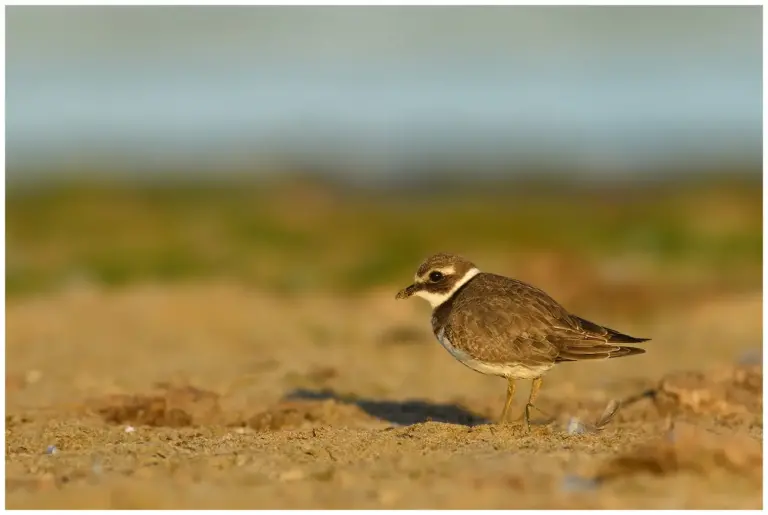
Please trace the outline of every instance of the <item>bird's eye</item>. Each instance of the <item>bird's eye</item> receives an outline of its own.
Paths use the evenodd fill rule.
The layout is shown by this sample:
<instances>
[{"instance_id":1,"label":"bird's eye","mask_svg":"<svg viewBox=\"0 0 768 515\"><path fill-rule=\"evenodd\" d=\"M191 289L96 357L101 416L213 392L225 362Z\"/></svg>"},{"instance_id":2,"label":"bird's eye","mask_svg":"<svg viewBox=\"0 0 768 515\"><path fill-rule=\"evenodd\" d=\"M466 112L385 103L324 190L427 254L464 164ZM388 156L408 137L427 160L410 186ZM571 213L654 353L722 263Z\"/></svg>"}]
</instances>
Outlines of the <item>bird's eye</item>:
<instances>
[{"instance_id":1,"label":"bird's eye","mask_svg":"<svg viewBox=\"0 0 768 515\"><path fill-rule=\"evenodd\" d=\"M429 274L429 278L431 282L437 282L443 279L443 277L444 277L442 273L438 271L434 271Z\"/></svg>"}]
</instances>

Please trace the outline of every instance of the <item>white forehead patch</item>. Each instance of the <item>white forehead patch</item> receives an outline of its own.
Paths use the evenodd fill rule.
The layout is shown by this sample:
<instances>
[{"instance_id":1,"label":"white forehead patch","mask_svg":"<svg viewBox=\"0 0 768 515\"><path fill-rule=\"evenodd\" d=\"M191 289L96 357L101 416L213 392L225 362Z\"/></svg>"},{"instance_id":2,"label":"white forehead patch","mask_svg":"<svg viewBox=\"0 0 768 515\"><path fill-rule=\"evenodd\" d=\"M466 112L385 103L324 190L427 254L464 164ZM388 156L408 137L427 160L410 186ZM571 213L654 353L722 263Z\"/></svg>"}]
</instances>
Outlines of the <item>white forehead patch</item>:
<instances>
[{"instance_id":1,"label":"white forehead patch","mask_svg":"<svg viewBox=\"0 0 768 515\"><path fill-rule=\"evenodd\" d=\"M422 290L415 292L415 295L423 298L428 301L433 309L439 306L446 301L460 288L480 272L477 268L472 268L466 272L466 273L448 292L442 293L435 293ZM444 269L440 269L445 273Z\"/></svg>"}]
</instances>

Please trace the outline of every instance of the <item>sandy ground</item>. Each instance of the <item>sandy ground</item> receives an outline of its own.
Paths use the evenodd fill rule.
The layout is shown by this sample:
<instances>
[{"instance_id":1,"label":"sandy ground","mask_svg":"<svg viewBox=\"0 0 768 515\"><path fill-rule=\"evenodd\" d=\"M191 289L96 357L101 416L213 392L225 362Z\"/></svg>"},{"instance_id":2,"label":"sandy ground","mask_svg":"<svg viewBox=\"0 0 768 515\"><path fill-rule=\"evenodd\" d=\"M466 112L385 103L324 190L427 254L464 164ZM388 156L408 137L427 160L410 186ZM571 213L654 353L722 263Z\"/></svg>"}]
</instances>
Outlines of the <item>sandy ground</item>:
<instances>
[{"instance_id":1,"label":"sandy ground","mask_svg":"<svg viewBox=\"0 0 768 515\"><path fill-rule=\"evenodd\" d=\"M762 508L762 293L717 296L665 306L645 317L601 316L599 309L573 310L585 317L635 335L652 337L645 355L608 361L559 365L546 376L538 404L542 411L529 434L517 422L503 426L490 423L501 412L505 381L475 373L455 361L434 340L428 329L428 306L422 302L394 302L394 288L359 297L305 296L298 299L272 297L231 284L167 287L139 286L108 292L86 288L10 301L7 307L6 394L6 506L10 508ZM650 390L654 394L622 409L601 431L589 428L610 401ZM530 384L521 382L513 409L521 414Z\"/></svg>"}]
</instances>

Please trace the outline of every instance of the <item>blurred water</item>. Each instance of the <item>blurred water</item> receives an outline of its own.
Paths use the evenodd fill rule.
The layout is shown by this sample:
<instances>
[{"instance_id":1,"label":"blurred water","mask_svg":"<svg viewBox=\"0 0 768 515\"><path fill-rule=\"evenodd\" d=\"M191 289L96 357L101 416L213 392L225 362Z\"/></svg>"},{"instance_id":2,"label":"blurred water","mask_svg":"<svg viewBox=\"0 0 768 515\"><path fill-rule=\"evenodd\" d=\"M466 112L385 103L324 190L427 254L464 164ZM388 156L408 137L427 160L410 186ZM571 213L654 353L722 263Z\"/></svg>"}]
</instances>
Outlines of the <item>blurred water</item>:
<instances>
[{"instance_id":1,"label":"blurred water","mask_svg":"<svg viewBox=\"0 0 768 515\"><path fill-rule=\"evenodd\" d=\"M759 8L313 8L9 7L7 11L6 128L7 164L11 175L34 166L52 171L63 162L107 161L154 172L170 164L215 170L252 161L296 157L359 173L384 174L416 164L458 161L481 164L521 162L563 165L615 173L679 162L691 167L720 160L760 165L762 148L761 13Z\"/></svg>"}]
</instances>

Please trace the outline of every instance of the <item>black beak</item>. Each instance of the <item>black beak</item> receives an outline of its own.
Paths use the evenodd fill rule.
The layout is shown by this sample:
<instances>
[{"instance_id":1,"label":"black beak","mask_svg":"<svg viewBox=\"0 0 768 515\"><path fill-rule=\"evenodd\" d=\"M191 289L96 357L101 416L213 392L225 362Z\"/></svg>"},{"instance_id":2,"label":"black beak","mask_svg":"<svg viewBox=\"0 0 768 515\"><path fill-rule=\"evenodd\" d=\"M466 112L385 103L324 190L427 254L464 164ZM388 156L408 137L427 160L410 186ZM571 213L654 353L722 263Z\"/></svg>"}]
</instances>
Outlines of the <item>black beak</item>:
<instances>
[{"instance_id":1,"label":"black beak","mask_svg":"<svg viewBox=\"0 0 768 515\"><path fill-rule=\"evenodd\" d=\"M399 291L396 296L396 299L405 299L411 297L415 292L419 290L419 286L416 284L412 284L407 287Z\"/></svg>"}]
</instances>

